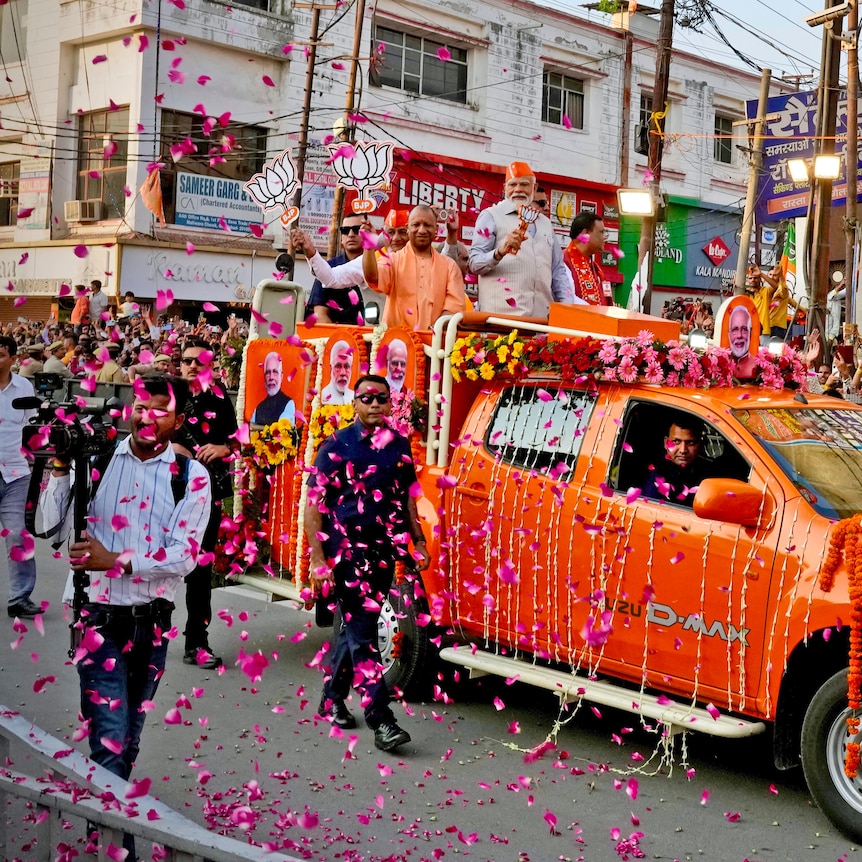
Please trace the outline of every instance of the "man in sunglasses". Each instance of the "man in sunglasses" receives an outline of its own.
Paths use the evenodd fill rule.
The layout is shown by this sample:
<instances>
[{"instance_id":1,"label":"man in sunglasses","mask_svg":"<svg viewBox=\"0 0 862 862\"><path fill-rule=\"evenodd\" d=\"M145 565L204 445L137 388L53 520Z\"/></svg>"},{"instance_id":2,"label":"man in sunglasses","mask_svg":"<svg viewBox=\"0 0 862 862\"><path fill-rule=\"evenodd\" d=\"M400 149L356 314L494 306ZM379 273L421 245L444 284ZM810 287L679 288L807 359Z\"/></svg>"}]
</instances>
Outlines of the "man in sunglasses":
<instances>
[{"instance_id":1,"label":"man in sunglasses","mask_svg":"<svg viewBox=\"0 0 862 862\"><path fill-rule=\"evenodd\" d=\"M374 732L375 746L387 752L410 741L410 734L398 726L392 711L377 642L378 613L391 588L396 560L409 559L408 544L413 543L412 559L421 571L431 563L413 495L417 480L408 440L386 427L386 417L391 413L390 388L385 378L375 375L360 376L355 387L355 421L326 440L321 446L308 481L309 489L305 528L310 550L310 575L324 596L334 596L343 617L331 655L318 714L342 730L356 727L355 719L345 704L352 683L361 690L366 722Z\"/></svg>"},{"instance_id":2,"label":"man in sunglasses","mask_svg":"<svg viewBox=\"0 0 862 862\"><path fill-rule=\"evenodd\" d=\"M361 271L363 244L361 233L374 231L364 214L346 213L342 219L340 229L342 252L327 262L317 252L311 239L304 231L296 229L291 232L291 239L295 248L305 254L316 277L305 310L306 319L313 314L317 322L354 325L364 322L364 307L367 302L374 303L378 301L376 295L364 286ZM339 273L339 269L355 260L360 262L358 266Z\"/></svg>"},{"instance_id":3,"label":"man in sunglasses","mask_svg":"<svg viewBox=\"0 0 862 862\"><path fill-rule=\"evenodd\" d=\"M211 512L206 531L201 542L201 550L205 563L197 565L186 578L186 604L188 617L185 633L184 663L207 669L216 669L223 661L211 652L208 640L208 627L212 616L211 601L212 558L221 518L222 500L232 495L231 459L238 446L236 438L237 422L233 406L214 376L212 368L213 353L203 341L188 341L183 346L180 371L190 387L185 410L186 419L176 441L191 453L196 460L204 464L209 472L212 490Z\"/></svg>"}]
</instances>

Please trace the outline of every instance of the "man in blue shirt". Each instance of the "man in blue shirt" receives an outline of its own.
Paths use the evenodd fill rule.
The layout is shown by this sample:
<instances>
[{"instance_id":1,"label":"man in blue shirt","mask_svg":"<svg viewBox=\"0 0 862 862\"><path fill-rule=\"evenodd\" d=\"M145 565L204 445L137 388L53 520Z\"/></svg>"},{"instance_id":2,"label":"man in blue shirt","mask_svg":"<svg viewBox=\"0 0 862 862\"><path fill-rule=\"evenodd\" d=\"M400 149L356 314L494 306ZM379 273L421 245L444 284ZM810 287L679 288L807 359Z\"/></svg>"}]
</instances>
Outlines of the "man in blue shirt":
<instances>
[{"instance_id":1,"label":"man in blue shirt","mask_svg":"<svg viewBox=\"0 0 862 862\"><path fill-rule=\"evenodd\" d=\"M408 542L414 542L413 558L421 571L431 563L412 492L418 483L408 440L387 428L385 420L391 411L390 388L385 378L367 374L357 380L354 399L355 421L325 441L314 462L304 523L310 549L310 569L312 580L326 596L332 589L344 618L331 655L331 669L325 680L319 714L343 729L355 727L355 719L344 704L355 676L361 675L367 725L374 730L376 747L387 752L411 740L409 733L398 726L391 709L377 642L378 612L392 585L396 560L408 558Z\"/></svg>"}]
</instances>

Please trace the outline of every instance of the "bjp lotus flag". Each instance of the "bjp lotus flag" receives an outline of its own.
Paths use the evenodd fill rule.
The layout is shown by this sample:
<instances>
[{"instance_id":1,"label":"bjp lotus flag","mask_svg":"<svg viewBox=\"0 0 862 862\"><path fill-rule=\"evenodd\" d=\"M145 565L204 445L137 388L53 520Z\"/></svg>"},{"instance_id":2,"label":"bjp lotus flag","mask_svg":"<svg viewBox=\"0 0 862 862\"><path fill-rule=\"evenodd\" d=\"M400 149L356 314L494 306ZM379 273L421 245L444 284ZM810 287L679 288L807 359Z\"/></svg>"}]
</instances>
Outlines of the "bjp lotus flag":
<instances>
[{"instance_id":1,"label":"bjp lotus flag","mask_svg":"<svg viewBox=\"0 0 862 862\"><path fill-rule=\"evenodd\" d=\"M795 293L795 288L797 279L796 274L796 247L795 224L792 220L788 223L782 255L780 263L782 276L790 292L792 297Z\"/></svg>"},{"instance_id":2,"label":"bjp lotus flag","mask_svg":"<svg viewBox=\"0 0 862 862\"><path fill-rule=\"evenodd\" d=\"M160 226L166 226L164 214L163 199L160 178L160 171L156 168L150 172L142 185L140 189L141 198L145 206L158 218Z\"/></svg>"}]
</instances>

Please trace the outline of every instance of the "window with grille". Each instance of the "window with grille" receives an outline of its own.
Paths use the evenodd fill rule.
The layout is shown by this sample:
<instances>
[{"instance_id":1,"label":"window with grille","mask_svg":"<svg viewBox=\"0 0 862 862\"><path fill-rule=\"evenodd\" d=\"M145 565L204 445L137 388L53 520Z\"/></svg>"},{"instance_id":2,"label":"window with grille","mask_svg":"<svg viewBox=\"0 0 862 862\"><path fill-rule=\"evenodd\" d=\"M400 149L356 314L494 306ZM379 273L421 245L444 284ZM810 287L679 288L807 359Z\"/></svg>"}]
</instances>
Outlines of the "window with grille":
<instances>
[{"instance_id":1,"label":"window with grille","mask_svg":"<svg viewBox=\"0 0 862 862\"><path fill-rule=\"evenodd\" d=\"M25 61L27 54L26 50L28 14L28 0L7 0L0 7L0 54L4 64L8 65Z\"/></svg>"},{"instance_id":2,"label":"window with grille","mask_svg":"<svg viewBox=\"0 0 862 862\"><path fill-rule=\"evenodd\" d=\"M244 182L261 170L267 155L267 128L230 122L225 127L217 123L211 129L207 118L198 114L190 114L164 109L161 113L160 159L169 168L161 172L162 189L166 221L173 223L175 215L175 188L177 171L237 180ZM170 148L180 146L186 149L176 163Z\"/></svg>"},{"instance_id":3,"label":"window with grille","mask_svg":"<svg viewBox=\"0 0 862 862\"><path fill-rule=\"evenodd\" d=\"M20 162L8 162L0 164L0 227L7 227L16 225L19 208L19 190Z\"/></svg>"},{"instance_id":4,"label":"window with grille","mask_svg":"<svg viewBox=\"0 0 862 862\"><path fill-rule=\"evenodd\" d=\"M468 55L467 50L422 37L384 27L376 26L375 33L376 56L370 72L370 82L376 86L390 86L420 95L437 97L465 104L468 73Z\"/></svg>"},{"instance_id":5,"label":"window with grille","mask_svg":"<svg viewBox=\"0 0 862 862\"><path fill-rule=\"evenodd\" d=\"M730 118L716 114L714 128L715 135L714 142L714 161L726 164L733 164L733 139L730 137L733 133L733 124Z\"/></svg>"},{"instance_id":6,"label":"window with grille","mask_svg":"<svg viewBox=\"0 0 862 862\"><path fill-rule=\"evenodd\" d=\"M111 219L121 218L125 215L126 201L124 190L126 186L130 113L128 107L115 110L106 110L84 114L79 119L77 199L102 201L101 217Z\"/></svg>"},{"instance_id":7,"label":"window with grille","mask_svg":"<svg viewBox=\"0 0 862 862\"><path fill-rule=\"evenodd\" d=\"M545 72L543 76L543 89L542 118L543 122L561 125L571 128L584 129L584 81L566 75L549 72Z\"/></svg>"}]
</instances>

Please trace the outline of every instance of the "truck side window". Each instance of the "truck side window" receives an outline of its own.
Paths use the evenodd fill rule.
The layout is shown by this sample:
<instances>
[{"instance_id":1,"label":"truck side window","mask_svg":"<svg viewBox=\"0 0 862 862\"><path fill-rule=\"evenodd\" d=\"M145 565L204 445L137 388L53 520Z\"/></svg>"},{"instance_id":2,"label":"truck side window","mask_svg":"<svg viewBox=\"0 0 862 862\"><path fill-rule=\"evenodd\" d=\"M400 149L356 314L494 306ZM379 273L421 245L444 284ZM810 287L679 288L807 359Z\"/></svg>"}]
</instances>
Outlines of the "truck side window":
<instances>
[{"instance_id":1,"label":"truck side window","mask_svg":"<svg viewBox=\"0 0 862 862\"><path fill-rule=\"evenodd\" d=\"M521 385L508 388L501 393L485 439L485 447L503 462L530 469L546 471L562 462L571 468L575 465L585 429L592 413L596 397L595 393L580 390L560 389L548 391L533 385Z\"/></svg>"},{"instance_id":2,"label":"truck side window","mask_svg":"<svg viewBox=\"0 0 862 862\"><path fill-rule=\"evenodd\" d=\"M750 476L750 465L724 435L714 426L694 414L652 402L631 401L621 431L618 437L610 469L609 484L612 489L625 493L631 488L646 488L654 471L668 459L664 447L664 439L674 418L683 415L692 417L701 430L699 465L703 478L730 478L748 481Z\"/></svg>"}]
</instances>

